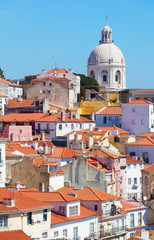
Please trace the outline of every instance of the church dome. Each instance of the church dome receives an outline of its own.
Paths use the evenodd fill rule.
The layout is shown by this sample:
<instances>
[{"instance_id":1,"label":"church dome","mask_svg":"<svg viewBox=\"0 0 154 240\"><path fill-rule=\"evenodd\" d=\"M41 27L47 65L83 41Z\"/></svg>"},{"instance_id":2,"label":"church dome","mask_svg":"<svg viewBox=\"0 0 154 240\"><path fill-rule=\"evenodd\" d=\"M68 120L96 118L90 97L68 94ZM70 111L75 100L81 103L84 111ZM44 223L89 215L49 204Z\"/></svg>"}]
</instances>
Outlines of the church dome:
<instances>
[{"instance_id":1,"label":"church dome","mask_svg":"<svg viewBox=\"0 0 154 240\"><path fill-rule=\"evenodd\" d=\"M95 47L91 53L89 58L88 61L88 65L95 65L99 63L103 63L118 64L125 64L125 59L121 51L117 46L112 43L104 43L106 44L101 44Z\"/></svg>"}]
</instances>

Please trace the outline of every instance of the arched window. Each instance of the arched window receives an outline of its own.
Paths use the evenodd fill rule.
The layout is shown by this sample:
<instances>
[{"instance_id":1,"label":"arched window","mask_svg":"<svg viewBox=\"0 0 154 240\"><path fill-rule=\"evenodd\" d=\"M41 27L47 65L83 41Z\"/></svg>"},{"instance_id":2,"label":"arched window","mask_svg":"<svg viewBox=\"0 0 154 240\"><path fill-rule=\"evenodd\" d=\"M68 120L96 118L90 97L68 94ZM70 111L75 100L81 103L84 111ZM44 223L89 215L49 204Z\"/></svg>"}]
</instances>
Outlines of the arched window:
<instances>
[{"instance_id":1,"label":"arched window","mask_svg":"<svg viewBox=\"0 0 154 240\"><path fill-rule=\"evenodd\" d=\"M117 72L116 70L115 77L115 82L119 83L120 85L121 81L121 74L119 70Z\"/></svg>"},{"instance_id":2,"label":"arched window","mask_svg":"<svg viewBox=\"0 0 154 240\"><path fill-rule=\"evenodd\" d=\"M103 72L102 70L102 80L103 84L107 84L108 80L108 72L104 70Z\"/></svg>"},{"instance_id":3,"label":"arched window","mask_svg":"<svg viewBox=\"0 0 154 240\"><path fill-rule=\"evenodd\" d=\"M91 77L95 79L95 74L93 70L92 70L90 74Z\"/></svg>"}]
</instances>

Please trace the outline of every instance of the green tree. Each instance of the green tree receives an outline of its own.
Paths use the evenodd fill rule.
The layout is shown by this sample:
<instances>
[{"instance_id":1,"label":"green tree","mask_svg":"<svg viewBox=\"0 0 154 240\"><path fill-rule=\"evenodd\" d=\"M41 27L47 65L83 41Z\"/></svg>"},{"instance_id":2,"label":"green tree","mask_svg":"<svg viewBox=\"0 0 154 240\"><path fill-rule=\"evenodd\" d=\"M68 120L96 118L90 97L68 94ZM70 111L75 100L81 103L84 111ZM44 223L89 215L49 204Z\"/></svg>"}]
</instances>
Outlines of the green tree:
<instances>
[{"instance_id":1,"label":"green tree","mask_svg":"<svg viewBox=\"0 0 154 240\"><path fill-rule=\"evenodd\" d=\"M3 72L3 71L0 67L0 76L1 78L5 78Z\"/></svg>"}]
</instances>

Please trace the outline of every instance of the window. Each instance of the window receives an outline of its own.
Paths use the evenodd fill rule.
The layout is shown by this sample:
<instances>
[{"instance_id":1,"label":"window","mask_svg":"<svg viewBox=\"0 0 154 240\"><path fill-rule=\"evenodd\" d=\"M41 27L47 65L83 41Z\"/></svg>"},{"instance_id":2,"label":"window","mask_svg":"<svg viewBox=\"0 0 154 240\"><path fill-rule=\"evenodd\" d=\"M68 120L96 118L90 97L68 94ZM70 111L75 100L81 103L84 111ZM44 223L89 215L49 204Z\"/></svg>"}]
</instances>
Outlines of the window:
<instances>
[{"instance_id":1,"label":"window","mask_svg":"<svg viewBox=\"0 0 154 240\"><path fill-rule=\"evenodd\" d=\"M134 214L130 214L130 227L134 227Z\"/></svg>"},{"instance_id":2,"label":"window","mask_svg":"<svg viewBox=\"0 0 154 240\"><path fill-rule=\"evenodd\" d=\"M56 231L54 233L54 237L58 237L59 233L60 232Z\"/></svg>"},{"instance_id":3,"label":"window","mask_svg":"<svg viewBox=\"0 0 154 240\"><path fill-rule=\"evenodd\" d=\"M121 221L121 227L123 231L124 229L124 218L122 218Z\"/></svg>"},{"instance_id":4,"label":"window","mask_svg":"<svg viewBox=\"0 0 154 240\"><path fill-rule=\"evenodd\" d=\"M48 237L48 233L47 232L43 232L42 234L42 238L47 238Z\"/></svg>"},{"instance_id":5,"label":"window","mask_svg":"<svg viewBox=\"0 0 154 240\"><path fill-rule=\"evenodd\" d=\"M27 215L27 224L32 224L32 212L28 212Z\"/></svg>"},{"instance_id":6,"label":"window","mask_svg":"<svg viewBox=\"0 0 154 240\"><path fill-rule=\"evenodd\" d=\"M131 199L131 194L128 194L128 199Z\"/></svg>"},{"instance_id":7,"label":"window","mask_svg":"<svg viewBox=\"0 0 154 240\"><path fill-rule=\"evenodd\" d=\"M119 116L115 116L115 121L118 121L119 120Z\"/></svg>"},{"instance_id":8,"label":"window","mask_svg":"<svg viewBox=\"0 0 154 240\"><path fill-rule=\"evenodd\" d=\"M11 124L10 122L10 126L16 126L16 123L12 122Z\"/></svg>"},{"instance_id":9,"label":"window","mask_svg":"<svg viewBox=\"0 0 154 240\"><path fill-rule=\"evenodd\" d=\"M137 178L134 178L134 184L137 184Z\"/></svg>"},{"instance_id":10,"label":"window","mask_svg":"<svg viewBox=\"0 0 154 240\"><path fill-rule=\"evenodd\" d=\"M129 154L131 157L136 155L135 152L130 152L130 154Z\"/></svg>"},{"instance_id":11,"label":"window","mask_svg":"<svg viewBox=\"0 0 154 240\"><path fill-rule=\"evenodd\" d=\"M128 178L128 183L130 186L131 182L131 178Z\"/></svg>"},{"instance_id":12,"label":"window","mask_svg":"<svg viewBox=\"0 0 154 240\"><path fill-rule=\"evenodd\" d=\"M151 97L151 102L154 103L154 97Z\"/></svg>"},{"instance_id":13,"label":"window","mask_svg":"<svg viewBox=\"0 0 154 240\"><path fill-rule=\"evenodd\" d=\"M90 237L93 237L94 235L94 223L90 223Z\"/></svg>"},{"instance_id":14,"label":"window","mask_svg":"<svg viewBox=\"0 0 154 240\"><path fill-rule=\"evenodd\" d=\"M94 205L94 211L97 211L98 210L98 206L96 205Z\"/></svg>"},{"instance_id":15,"label":"window","mask_svg":"<svg viewBox=\"0 0 154 240\"><path fill-rule=\"evenodd\" d=\"M43 221L47 221L47 209L46 209L44 210L43 211Z\"/></svg>"},{"instance_id":16,"label":"window","mask_svg":"<svg viewBox=\"0 0 154 240\"><path fill-rule=\"evenodd\" d=\"M131 165L128 165L128 168L131 169Z\"/></svg>"},{"instance_id":17,"label":"window","mask_svg":"<svg viewBox=\"0 0 154 240\"><path fill-rule=\"evenodd\" d=\"M118 82L118 75L115 76L115 81Z\"/></svg>"},{"instance_id":18,"label":"window","mask_svg":"<svg viewBox=\"0 0 154 240\"><path fill-rule=\"evenodd\" d=\"M140 176L140 184L142 184L142 178Z\"/></svg>"},{"instance_id":19,"label":"window","mask_svg":"<svg viewBox=\"0 0 154 240\"><path fill-rule=\"evenodd\" d=\"M3 128L3 123L0 123L0 130L4 129Z\"/></svg>"},{"instance_id":20,"label":"window","mask_svg":"<svg viewBox=\"0 0 154 240\"><path fill-rule=\"evenodd\" d=\"M137 193L134 193L134 196L137 200Z\"/></svg>"},{"instance_id":21,"label":"window","mask_svg":"<svg viewBox=\"0 0 154 240\"><path fill-rule=\"evenodd\" d=\"M110 115L109 117L109 121L112 121L112 117Z\"/></svg>"},{"instance_id":22,"label":"window","mask_svg":"<svg viewBox=\"0 0 154 240\"><path fill-rule=\"evenodd\" d=\"M69 216L73 216L78 215L78 205L70 207L69 208Z\"/></svg>"},{"instance_id":23,"label":"window","mask_svg":"<svg viewBox=\"0 0 154 240\"><path fill-rule=\"evenodd\" d=\"M132 120L132 125L135 125L135 119Z\"/></svg>"},{"instance_id":24,"label":"window","mask_svg":"<svg viewBox=\"0 0 154 240\"><path fill-rule=\"evenodd\" d=\"M59 124L59 130L62 130L62 124Z\"/></svg>"},{"instance_id":25,"label":"window","mask_svg":"<svg viewBox=\"0 0 154 240\"><path fill-rule=\"evenodd\" d=\"M50 90L48 90L48 94L50 94Z\"/></svg>"},{"instance_id":26,"label":"window","mask_svg":"<svg viewBox=\"0 0 154 240\"><path fill-rule=\"evenodd\" d=\"M148 101L150 99L148 97L144 97L144 100Z\"/></svg>"},{"instance_id":27,"label":"window","mask_svg":"<svg viewBox=\"0 0 154 240\"><path fill-rule=\"evenodd\" d=\"M50 126L49 128L49 124L46 124L46 129L49 130Z\"/></svg>"},{"instance_id":28,"label":"window","mask_svg":"<svg viewBox=\"0 0 154 240\"><path fill-rule=\"evenodd\" d=\"M107 75L103 75L103 82L107 82Z\"/></svg>"},{"instance_id":29,"label":"window","mask_svg":"<svg viewBox=\"0 0 154 240\"><path fill-rule=\"evenodd\" d=\"M29 123L24 123L24 126L29 126Z\"/></svg>"},{"instance_id":30,"label":"window","mask_svg":"<svg viewBox=\"0 0 154 240\"><path fill-rule=\"evenodd\" d=\"M78 227L74 227L73 230L73 239L76 240L77 240L78 236Z\"/></svg>"},{"instance_id":31,"label":"window","mask_svg":"<svg viewBox=\"0 0 154 240\"><path fill-rule=\"evenodd\" d=\"M7 216L0 216L0 228L8 227L7 226Z\"/></svg>"},{"instance_id":32,"label":"window","mask_svg":"<svg viewBox=\"0 0 154 240\"><path fill-rule=\"evenodd\" d=\"M2 149L0 147L0 163L2 163Z\"/></svg>"},{"instance_id":33,"label":"window","mask_svg":"<svg viewBox=\"0 0 154 240\"><path fill-rule=\"evenodd\" d=\"M59 214L64 215L65 215L65 206L59 206Z\"/></svg>"},{"instance_id":34,"label":"window","mask_svg":"<svg viewBox=\"0 0 154 240\"><path fill-rule=\"evenodd\" d=\"M141 125L144 125L144 119L141 120Z\"/></svg>"},{"instance_id":35,"label":"window","mask_svg":"<svg viewBox=\"0 0 154 240\"><path fill-rule=\"evenodd\" d=\"M148 153L149 152L143 152L142 155L144 162L147 163L149 162Z\"/></svg>"},{"instance_id":36,"label":"window","mask_svg":"<svg viewBox=\"0 0 154 240\"><path fill-rule=\"evenodd\" d=\"M137 97L134 99L139 100L140 100L140 97Z\"/></svg>"},{"instance_id":37,"label":"window","mask_svg":"<svg viewBox=\"0 0 154 240\"><path fill-rule=\"evenodd\" d=\"M135 112L137 110L134 108L132 108L132 112Z\"/></svg>"},{"instance_id":38,"label":"window","mask_svg":"<svg viewBox=\"0 0 154 240\"><path fill-rule=\"evenodd\" d=\"M71 130L75 129L74 128L74 124L71 124Z\"/></svg>"},{"instance_id":39,"label":"window","mask_svg":"<svg viewBox=\"0 0 154 240\"><path fill-rule=\"evenodd\" d=\"M43 82L43 86L47 85L45 84L47 83Z\"/></svg>"},{"instance_id":40,"label":"window","mask_svg":"<svg viewBox=\"0 0 154 240\"><path fill-rule=\"evenodd\" d=\"M103 118L103 122L105 125L107 121L107 117L105 115Z\"/></svg>"},{"instance_id":41,"label":"window","mask_svg":"<svg viewBox=\"0 0 154 240\"><path fill-rule=\"evenodd\" d=\"M130 233L130 237L133 237L134 235L134 233Z\"/></svg>"},{"instance_id":42,"label":"window","mask_svg":"<svg viewBox=\"0 0 154 240\"><path fill-rule=\"evenodd\" d=\"M52 83L49 83L49 86L52 86Z\"/></svg>"},{"instance_id":43,"label":"window","mask_svg":"<svg viewBox=\"0 0 154 240\"><path fill-rule=\"evenodd\" d=\"M63 232L63 237L67 238L67 229L64 229Z\"/></svg>"},{"instance_id":44,"label":"window","mask_svg":"<svg viewBox=\"0 0 154 240\"><path fill-rule=\"evenodd\" d=\"M134 164L134 168L137 168L137 164Z\"/></svg>"},{"instance_id":45,"label":"window","mask_svg":"<svg viewBox=\"0 0 154 240\"><path fill-rule=\"evenodd\" d=\"M82 124L80 124L80 129L82 129Z\"/></svg>"},{"instance_id":46,"label":"window","mask_svg":"<svg viewBox=\"0 0 154 240\"><path fill-rule=\"evenodd\" d=\"M40 123L38 123L38 130L40 130Z\"/></svg>"}]
</instances>

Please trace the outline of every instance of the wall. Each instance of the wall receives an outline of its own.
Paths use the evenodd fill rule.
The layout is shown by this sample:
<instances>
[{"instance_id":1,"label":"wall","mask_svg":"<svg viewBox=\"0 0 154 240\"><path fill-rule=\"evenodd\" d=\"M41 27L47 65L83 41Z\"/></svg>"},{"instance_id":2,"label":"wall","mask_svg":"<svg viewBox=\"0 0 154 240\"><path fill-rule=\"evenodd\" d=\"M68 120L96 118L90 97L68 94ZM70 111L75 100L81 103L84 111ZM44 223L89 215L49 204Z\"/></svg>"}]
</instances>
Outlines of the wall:
<instances>
[{"instance_id":1,"label":"wall","mask_svg":"<svg viewBox=\"0 0 154 240\"><path fill-rule=\"evenodd\" d=\"M115 125L117 127L121 127L121 118L120 120L121 115L104 115L96 114L96 126L111 126ZM106 123L104 123L104 117L106 117Z\"/></svg>"},{"instance_id":2,"label":"wall","mask_svg":"<svg viewBox=\"0 0 154 240\"><path fill-rule=\"evenodd\" d=\"M49 186L52 187L52 188L54 191L60 188L64 187L64 174L60 175L59 176L57 175L54 176L50 175L49 180Z\"/></svg>"},{"instance_id":3,"label":"wall","mask_svg":"<svg viewBox=\"0 0 154 240\"><path fill-rule=\"evenodd\" d=\"M0 149L1 153L0 166L0 187L5 187L6 177L6 164L5 149L5 142L0 141Z\"/></svg>"},{"instance_id":4,"label":"wall","mask_svg":"<svg viewBox=\"0 0 154 240\"><path fill-rule=\"evenodd\" d=\"M107 191L107 184L105 180L105 174L103 168L102 170L98 170L92 167L86 163L86 159L84 159L80 158L82 159L77 159L73 161L73 162L61 167L60 167L65 173L64 179L67 180L71 181L72 186L79 185L83 186L92 187L102 191Z\"/></svg>"},{"instance_id":5,"label":"wall","mask_svg":"<svg viewBox=\"0 0 154 240\"><path fill-rule=\"evenodd\" d=\"M10 139L10 141L30 141L32 138L32 126L4 126L4 129L2 133L2 136Z\"/></svg>"},{"instance_id":6,"label":"wall","mask_svg":"<svg viewBox=\"0 0 154 240\"><path fill-rule=\"evenodd\" d=\"M66 87L61 84L50 79L46 79L44 82L45 82L45 86L43 86L43 82L44 81L38 82L31 82L31 84L30 88L27 89L27 98L37 98L39 99L48 98L50 103L60 106L67 107L65 108L69 107L69 97L70 99L69 92L69 88Z\"/></svg>"}]
</instances>

